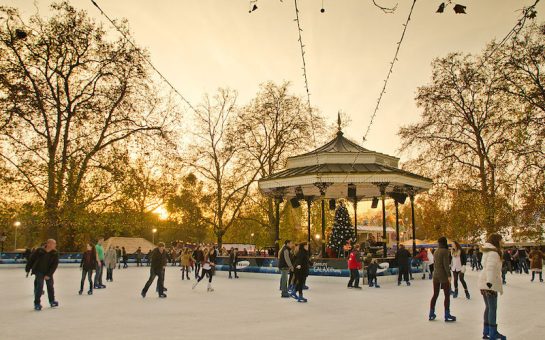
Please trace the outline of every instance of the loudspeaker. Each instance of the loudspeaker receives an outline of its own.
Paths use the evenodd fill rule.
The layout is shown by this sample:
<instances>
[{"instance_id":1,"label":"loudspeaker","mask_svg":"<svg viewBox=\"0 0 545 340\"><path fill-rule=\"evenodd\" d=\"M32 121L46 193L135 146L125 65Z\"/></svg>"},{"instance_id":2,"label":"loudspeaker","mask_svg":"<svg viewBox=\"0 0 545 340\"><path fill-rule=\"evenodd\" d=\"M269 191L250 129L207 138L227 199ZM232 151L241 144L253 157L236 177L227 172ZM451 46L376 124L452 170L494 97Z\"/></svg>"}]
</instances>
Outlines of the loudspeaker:
<instances>
[{"instance_id":1,"label":"loudspeaker","mask_svg":"<svg viewBox=\"0 0 545 340\"><path fill-rule=\"evenodd\" d=\"M378 207L379 199L377 197L373 197L371 207L372 208L374 209Z\"/></svg>"},{"instance_id":2,"label":"loudspeaker","mask_svg":"<svg viewBox=\"0 0 545 340\"><path fill-rule=\"evenodd\" d=\"M404 204L406 200L407 196L407 194L402 193L392 192L391 194L390 192L390 197L394 199L397 203L402 204Z\"/></svg>"},{"instance_id":3,"label":"loudspeaker","mask_svg":"<svg viewBox=\"0 0 545 340\"><path fill-rule=\"evenodd\" d=\"M305 197L303 193L303 191L301 187L298 187L295 189L296 197L298 200L302 200L306 198Z\"/></svg>"},{"instance_id":4,"label":"loudspeaker","mask_svg":"<svg viewBox=\"0 0 545 340\"><path fill-rule=\"evenodd\" d=\"M329 209L331 210L335 210L336 208L336 201L334 199L330 199L329 202Z\"/></svg>"},{"instance_id":5,"label":"loudspeaker","mask_svg":"<svg viewBox=\"0 0 545 340\"><path fill-rule=\"evenodd\" d=\"M300 207L300 203L298 198L297 197L293 197L295 198L290 199L291 206L294 208L298 208Z\"/></svg>"},{"instance_id":6,"label":"loudspeaker","mask_svg":"<svg viewBox=\"0 0 545 340\"><path fill-rule=\"evenodd\" d=\"M356 198L356 186L352 184L349 184L348 187L348 197L352 198Z\"/></svg>"}]
</instances>

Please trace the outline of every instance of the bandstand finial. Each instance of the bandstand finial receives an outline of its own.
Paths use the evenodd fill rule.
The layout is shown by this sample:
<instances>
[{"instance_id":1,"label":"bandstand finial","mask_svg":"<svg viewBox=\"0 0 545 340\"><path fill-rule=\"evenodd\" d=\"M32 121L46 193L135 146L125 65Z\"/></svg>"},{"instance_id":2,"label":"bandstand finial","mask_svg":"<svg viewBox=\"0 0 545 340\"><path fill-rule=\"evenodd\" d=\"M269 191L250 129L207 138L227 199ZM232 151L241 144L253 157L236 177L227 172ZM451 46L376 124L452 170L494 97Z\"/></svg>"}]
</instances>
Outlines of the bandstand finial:
<instances>
[{"instance_id":1,"label":"bandstand finial","mask_svg":"<svg viewBox=\"0 0 545 340\"><path fill-rule=\"evenodd\" d=\"M341 115L340 117L341 112L339 109L338 114L338 122L337 120L338 126L338 131L340 132L342 130L341 125Z\"/></svg>"}]
</instances>

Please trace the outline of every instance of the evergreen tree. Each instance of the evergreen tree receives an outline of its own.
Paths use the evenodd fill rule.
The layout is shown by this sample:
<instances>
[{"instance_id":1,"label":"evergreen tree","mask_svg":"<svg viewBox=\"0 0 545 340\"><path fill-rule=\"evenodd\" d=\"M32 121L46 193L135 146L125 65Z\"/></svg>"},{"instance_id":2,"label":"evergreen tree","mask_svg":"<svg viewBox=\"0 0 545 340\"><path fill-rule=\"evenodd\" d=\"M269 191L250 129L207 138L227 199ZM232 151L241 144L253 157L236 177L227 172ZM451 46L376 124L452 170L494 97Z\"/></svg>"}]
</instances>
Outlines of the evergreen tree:
<instances>
[{"instance_id":1,"label":"evergreen tree","mask_svg":"<svg viewBox=\"0 0 545 340\"><path fill-rule=\"evenodd\" d=\"M329 239L328 247L334 250L338 254L342 254L342 248L348 241L353 242L356 240L348 211L348 210L342 201L336 210L335 215L333 229L331 235Z\"/></svg>"}]
</instances>

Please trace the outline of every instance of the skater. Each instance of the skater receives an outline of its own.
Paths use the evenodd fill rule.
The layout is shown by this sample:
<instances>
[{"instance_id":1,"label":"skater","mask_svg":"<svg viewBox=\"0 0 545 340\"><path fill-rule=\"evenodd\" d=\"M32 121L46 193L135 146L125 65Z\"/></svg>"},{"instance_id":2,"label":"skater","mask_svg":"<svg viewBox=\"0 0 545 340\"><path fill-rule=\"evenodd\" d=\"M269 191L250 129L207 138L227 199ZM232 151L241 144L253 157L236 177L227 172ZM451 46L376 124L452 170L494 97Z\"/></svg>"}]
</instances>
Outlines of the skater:
<instances>
[{"instance_id":1,"label":"skater","mask_svg":"<svg viewBox=\"0 0 545 340\"><path fill-rule=\"evenodd\" d=\"M466 282L464 278L466 269L467 259L465 252L457 241L454 241L454 246L451 252L451 268L453 273L454 281L454 287L453 298L458 298L458 281L459 279L464 289L466 298L470 300L470 294Z\"/></svg>"},{"instance_id":2,"label":"skater","mask_svg":"<svg viewBox=\"0 0 545 340\"><path fill-rule=\"evenodd\" d=\"M434 268L434 252L431 248L427 250L427 253L429 265L430 274L429 275L429 279L431 280L433 276Z\"/></svg>"},{"instance_id":3,"label":"skater","mask_svg":"<svg viewBox=\"0 0 545 340\"><path fill-rule=\"evenodd\" d=\"M367 274L369 287L381 288L378 284L377 276L377 272L379 267L377 259L372 259L367 269Z\"/></svg>"},{"instance_id":4,"label":"skater","mask_svg":"<svg viewBox=\"0 0 545 340\"><path fill-rule=\"evenodd\" d=\"M350 272L350 278L347 286L348 288L363 289L359 285L360 276L359 272L362 268L362 263L360 251L360 245L356 244L353 251L350 253L348 261L348 268Z\"/></svg>"},{"instance_id":5,"label":"skater","mask_svg":"<svg viewBox=\"0 0 545 340\"><path fill-rule=\"evenodd\" d=\"M522 274L524 270L524 273L529 274L528 266L527 261L527 252L525 248L524 247L520 247L517 251L515 255L516 258L518 258L519 269L519 273Z\"/></svg>"},{"instance_id":6,"label":"skater","mask_svg":"<svg viewBox=\"0 0 545 340\"><path fill-rule=\"evenodd\" d=\"M438 239L438 248L434 255L433 289L433 295L430 303L429 320L432 321L436 319L435 308L437 299L439 295L440 289L443 289L444 293L445 322L452 322L456 321L456 317L450 314L450 288L451 276L449 254L447 240L444 236Z\"/></svg>"},{"instance_id":7,"label":"skater","mask_svg":"<svg viewBox=\"0 0 545 340\"><path fill-rule=\"evenodd\" d=\"M184 280L184 274L186 278L187 276L187 280L190 280L189 275L189 268L191 265L192 260L193 262L193 256L192 258L191 252L189 248L186 248L182 253L180 260L182 275L182 280Z\"/></svg>"},{"instance_id":8,"label":"skater","mask_svg":"<svg viewBox=\"0 0 545 340\"><path fill-rule=\"evenodd\" d=\"M115 249L116 253L116 256L118 268L119 270L121 267L121 262L122 256L121 258L122 254L121 250L118 245L117 247L116 245Z\"/></svg>"},{"instance_id":9,"label":"skater","mask_svg":"<svg viewBox=\"0 0 545 340\"><path fill-rule=\"evenodd\" d=\"M293 248L293 244L290 240L286 240L282 248L279 253L278 265L281 273L280 287L281 293L281 298L289 298L290 296L288 288L289 276L294 270L291 257L291 251Z\"/></svg>"},{"instance_id":10,"label":"skater","mask_svg":"<svg viewBox=\"0 0 545 340\"><path fill-rule=\"evenodd\" d=\"M295 281L296 287L292 295L299 302L305 303L309 300L303 297L303 289L305 286L306 279L309 273L309 259L308 244L305 242L301 242L299 246L294 265L295 267ZM297 291L299 294L297 297Z\"/></svg>"},{"instance_id":11,"label":"skater","mask_svg":"<svg viewBox=\"0 0 545 340\"><path fill-rule=\"evenodd\" d=\"M426 249L427 248L422 248L416 256L416 258L420 260L422 263L422 280L426 279L426 274L427 272L430 277L431 280L431 276L429 268L429 264L428 253Z\"/></svg>"},{"instance_id":12,"label":"skater","mask_svg":"<svg viewBox=\"0 0 545 340\"><path fill-rule=\"evenodd\" d=\"M212 283L213 271L215 266L216 258L216 252L214 248L210 248L209 252L205 247L204 251L205 255L204 256L204 260L202 266L202 272L200 276L197 281L193 284L192 289L195 289L199 282L207 275L209 279L208 281L207 292L213 292L214 290L211 284Z\"/></svg>"},{"instance_id":13,"label":"skater","mask_svg":"<svg viewBox=\"0 0 545 340\"><path fill-rule=\"evenodd\" d=\"M543 282L542 270L543 264L543 259L544 255L542 251L538 248L536 247L535 249L530 252L529 256L531 263L530 265L532 273L532 277L531 282L533 282L535 278L535 274L538 273L540 282Z\"/></svg>"},{"instance_id":14,"label":"skater","mask_svg":"<svg viewBox=\"0 0 545 340\"><path fill-rule=\"evenodd\" d=\"M151 261L150 276L141 293L142 297L145 298L148 290L151 285L155 279L156 275L158 278L158 287L157 287L159 298L165 298L168 296L164 292L164 269L167 263L167 254L165 250L165 245L163 242L159 242L157 247L153 251L151 254Z\"/></svg>"},{"instance_id":15,"label":"skater","mask_svg":"<svg viewBox=\"0 0 545 340\"><path fill-rule=\"evenodd\" d=\"M116 250L112 247L114 246L110 246L105 255L105 265L107 273L106 276L106 280L110 282L113 282L113 270L115 269L117 262L117 255Z\"/></svg>"},{"instance_id":16,"label":"skater","mask_svg":"<svg viewBox=\"0 0 545 340\"><path fill-rule=\"evenodd\" d=\"M234 248L231 248L229 254L229 279L232 279L231 271L232 272L233 270L235 279L238 279L237 269L236 267L238 260L238 249Z\"/></svg>"},{"instance_id":17,"label":"skater","mask_svg":"<svg viewBox=\"0 0 545 340\"><path fill-rule=\"evenodd\" d=\"M199 278L199 274L202 263L204 260L204 253L200 246L197 246L197 247L193 253L193 257L195 260L195 279L197 279Z\"/></svg>"},{"instance_id":18,"label":"skater","mask_svg":"<svg viewBox=\"0 0 545 340\"><path fill-rule=\"evenodd\" d=\"M395 259L397 260L398 268L398 286L401 285L402 279L405 280L407 286L411 286L409 279L409 262L411 258L411 255L404 245L400 244L397 253L396 251Z\"/></svg>"},{"instance_id":19,"label":"skater","mask_svg":"<svg viewBox=\"0 0 545 340\"><path fill-rule=\"evenodd\" d=\"M509 270L510 271L512 275L512 265L513 259L510 250L505 250L503 254L502 263L502 284L506 285L506 274Z\"/></svg>"},{"instance_id":20,"label":"skater","mask_svg":"<svg viewBox=\"0 0 545 340\"><path fill-rule=\"evenodd\" d=\"M104 263L104 250L102 245L104 241L105 240L101 237L95 246L97 259L97 263L94 284L94 288L97 289L102 289L107 287L103 285L102 278L105 261Z\"/></svg>"},{"instance_id":21,"label":"skater","mask_svg":"<svg viewBox=\"0 0 545 340\"><path fill-rule=\"evenodd\" d=\"M42 308L41 303L41 297L43 293L43 286L45 281L47 288L49 302L51 307L56 307L60 304L55 299L54 284L53 275L58 267L59 257L56 248L56 241L53 239L49 239L46 243L45 247L39 248L32 254L26 266L27 277L29 272L35 276L34 285L34 309L39 312Z\"/></svg>"},{"instance_id":22,"label":"skater","mask_svg":"<svg viewBox=\"0 0 545 340\"><path fill-rule=\"evenodd\" d=\"M491 234L482 249L483 255L482 261L483 265L483 270L480 274L478 280L478 285L485 303L483 334L483 339L506 339L505 336L498 332L496 314L497 310L498 294L503 294L503 288L501 276L501 269L502 265L501 256L501 244L502 236L498 234Z\"/></svg>"},{"instance_id":23,"label":"skater","mask_svg":"<svg viewBox=\"0 0 545 340\"><path fill-rule=\"evenodd\" d=\"M141 247L138 247L135 253L137 267L138 267L142 266L142 262L141 264L142 258L142 252ZM149 252L148 255L149 257ZM151 253L151 250L150 251Z\"/></svg>"},{"instance_id":24,"label":"skater","mask_svg":"<svg viewBox=\"0 0 545 340\"><path fill-rule=\"evenodd\" d=\"M478 271L483 270L482 260L483 256L483 252L477 247L476 251L477 265L477 269Z\"/></svg>"},{"instance_id":25,"label":"skater","mask_svg":"<svg viewBox=\"0 0 545 340\"><path fill-rule=\"evenodd\" d=\"M128 262L127 264L128 259L128 255L124 246L122 247L122 251L123 267L124 269L128 267Z\"/></svg>"},{"instance_id":26,"label":"skater","mask_svg":"<svg viewBox=\"0 0 545 340\"><path fill-rule=\"evenodd\" d=\"M81 281L80 286L79 295L82 295L84 286L85 279L87 278L89 282L89 286L88 295L93 295L93 287L92 274L95 269L97 265L96 255L96 251L94 246L90 241L86 246L86 251L82 254L82 258L80 263L80 267L82 271Z\"/></svg>"}]
</instances>

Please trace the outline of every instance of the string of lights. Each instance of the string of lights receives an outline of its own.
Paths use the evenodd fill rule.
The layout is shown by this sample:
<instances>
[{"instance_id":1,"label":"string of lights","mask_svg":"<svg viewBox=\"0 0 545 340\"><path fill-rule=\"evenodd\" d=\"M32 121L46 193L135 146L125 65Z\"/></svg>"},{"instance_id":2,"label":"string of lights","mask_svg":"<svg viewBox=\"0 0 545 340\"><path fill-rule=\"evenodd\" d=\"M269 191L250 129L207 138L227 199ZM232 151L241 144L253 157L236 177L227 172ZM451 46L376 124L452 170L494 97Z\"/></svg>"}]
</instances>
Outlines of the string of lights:
<instances>
[{"instance_id":1,"label":"string of lights","mask_svg":"<svg viewBox=\"0 0 545 340\"><path fill-rule=\"evenodd\" d=\"M482 67L489 58L501 47L509 40L516 37L524 27L528 19L534 19L537 14L536 7L540 0L535 0L533 4L527 7L522 8L522 15L513 27L499 43L495 45L493 49L487 54L481 63L480 67Z\"/></svg>"},{"instance_id":2,"label":"string of lights","mask_svg":"<svg viewBox=\"0 0 545 340\"><path fill-rule=\"evenodd\" d=\"M386 92L386 89L395 64L398 60L398 56L400 49L405 37L406 31L412 15L416 1L417 0L413 0L413 2L408 15L406 21L403 25L403 29L400 40L397 43L397 47L394 56L392 60L386 77L384 81L383 86L381 90L375 107L371 116L371 118L366 130L365 135L364 133L363 140L365 141L370 130L374 122L376 115L378 111L383 97Z\"/></svg>"},{"instance_id":3,"label":"string of lights","mask_svg":"<svg viewBox=\"0 0 545 340\"><path fill-rule=\"evenodd\" d=\"M141 51L125 32L118 27L115 23L102 9L95 0L90 0L93 4L101 13L112 25L135 49L137 52L146 62L159 76L194 112L197 112L193 106L170 82L154 65L148 57L144 55Z\"/></svg>"},{"instance_id":4,"label":"string of lights","mask_svg":"<svg viewBox=\"0 0 545 340\"><path fill-rule=\"evenodd\" d=\"M309 82L308 83L307 69L305 55L305 46L303 42L302 35L301 21L300 21L298 4L297 0L294 0L294 4L296 17L295 20L297 24L298 34L298 41L300 46L302 61L302 65L303 75L305 87L307 98L307 102L310 118L313 139L315 148L317 145L313 117L310 97Z\"/></svg>"}]
</instances>

